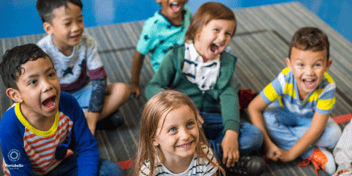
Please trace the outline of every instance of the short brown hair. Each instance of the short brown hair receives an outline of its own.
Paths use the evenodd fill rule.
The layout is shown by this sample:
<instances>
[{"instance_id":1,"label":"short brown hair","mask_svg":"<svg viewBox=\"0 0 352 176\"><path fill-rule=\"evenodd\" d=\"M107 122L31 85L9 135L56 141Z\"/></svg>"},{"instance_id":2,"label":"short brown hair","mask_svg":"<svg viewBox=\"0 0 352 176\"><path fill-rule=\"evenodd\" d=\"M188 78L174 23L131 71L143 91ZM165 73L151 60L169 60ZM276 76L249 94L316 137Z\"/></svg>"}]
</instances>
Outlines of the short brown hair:
<instances>
[{"instance_id":1,"label":"short brown hair","mask_svg":"<svg viewBox=\"0 0 352 176\"><path fill-rule=\"evenodd\" d=\"M231 9L220 3L214 2L207 2L200 6L192 18L191 23L188 30L186 34L185 40L194 42L194 39L197 33L206 25L212 20L214 19L233 20L236 24L236 20L235 15ZM234 36L236 29L237 25L235 25L234 32L233 30L232 36Z\"/></svg>"},{"instance_id":2,"label":"short brown hair","mask_svg":"<svg viewBox=\"0 0 352 176\"><path fill-rule=\"evenodd\" d=\"M305 51L306 50L311 50L315 52L318 51L323 51L325 48L327 51L327 59L329 59L329 41L327 35L319 29L314 27L304 27L296 31L291 40L289 47L289 53L288 57L290 58L291 56L292 48L294 47L301 50Z\"/></svg>"}]
</instances>

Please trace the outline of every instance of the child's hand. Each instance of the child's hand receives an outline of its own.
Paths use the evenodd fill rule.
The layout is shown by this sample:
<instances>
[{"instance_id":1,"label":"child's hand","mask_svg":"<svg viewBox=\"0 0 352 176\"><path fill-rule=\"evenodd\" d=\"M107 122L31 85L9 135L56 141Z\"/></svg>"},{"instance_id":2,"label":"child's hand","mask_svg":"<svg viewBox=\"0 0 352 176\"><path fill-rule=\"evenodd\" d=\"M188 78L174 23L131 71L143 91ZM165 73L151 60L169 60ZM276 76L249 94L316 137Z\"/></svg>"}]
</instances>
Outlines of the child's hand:
<instances>
[{"instance_id":1,"label":"child's hand","mask_svg":"<svg viewBox=\"0 0 352 176\"><path fill-rule=\"evenodd\" d=\"M289 162L293 160L294 158L291 157L291 154L289 150L285 150L280 148L279 149L281 152L281 156L278 158L283 162Z\"/></svg>"},{"instance_id":2,"label":"child's hand","mask_svg":"<svg viewBox=\"0 0 352 176\"><path fill-rule=\"evenodd\" d=\"M225 166L227 167L234 167L235 163L238 162L240 156L238 146L238 133L232 130L226 130L224 138L221 144L223 151L223 156L222 163L227 165Z\"/></svg>"},{"instance_id":3,"label":"child's hand","mask_svg":"<svg viewBox=\"0 0 352 176\"><path fill-rule=\"evenodd\" d=\"M281 154L282 149L281 151L280 148L273 143L271 144L266 146L266 158L270 159L274 161L277 161L279 158L280 160Z\"/></svg>"},{"instance_id":4,"label":"child's hand","mask_svg":"<svg viewBox=\"0 0 352 176\"><path fill-rule=\"evenodd\" d=\"M134 85L130 85L129 87L130 91L131 94L135 94L135 96L136 98L140 96L140 91L138 86Z\"/></svg>"}]
</instances>

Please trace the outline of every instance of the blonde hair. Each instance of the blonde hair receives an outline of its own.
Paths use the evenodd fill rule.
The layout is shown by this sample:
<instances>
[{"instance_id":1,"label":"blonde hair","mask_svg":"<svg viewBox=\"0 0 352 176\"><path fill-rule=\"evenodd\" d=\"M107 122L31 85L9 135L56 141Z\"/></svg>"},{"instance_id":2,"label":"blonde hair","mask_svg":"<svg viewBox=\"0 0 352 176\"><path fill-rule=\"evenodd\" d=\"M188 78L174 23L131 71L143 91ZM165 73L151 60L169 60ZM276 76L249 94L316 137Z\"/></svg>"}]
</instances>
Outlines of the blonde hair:
<instances>
[{"instance_id":1,"label":"blonde hair","mask_svg":"<svg viewBox=\"0 0 352 176\"><path fill-rule=\"evenodd\" d=\"M141 168L145 161L150 161L149 169L150 171L149 176L152 176L154 173L154 166L160 163L155 163L157 154L162 154L159 148L153 146L152 140L156 135L157 130L159 121L163 115L167 115L171 111L177 109L182 106L186 106L191 109L197 121L197 116L198 112L197 108L190 98L182 93L177 91L171 90L167 90L157 94L150 99L146 104L142 114L140 130L139 135L139 140L137 156L135 161L135 165L133 171L133 176L140 174ZM198 127L199 133L199 141L196 147L195 151L198 156L202 156L208 161L214 165L224 174L224 170L217 164L213 162L208 158L206 153L202 149L202 144L209 146L205 136L202 131Z\"/></svg>"},{"instance_id":2,"label":"blonde hair","mask_svg":"<svg viewBox=\"0 0 352 176\"><path fill-rule=\"evenodd\" d=\"M207 2L200 6L193 16L191 20L191 23L186 34L185 39L186 42L191 41L194 43L194 39L195 39L197 33L201 31L202 28L206 25L212 20L222 19L223 20L230 20L235 22L235 25L236 21L235 15L231 9L220 3L214 2ZM234 36L236 30L237 24L235 27L233 31L232 36Z\"/></svg>"}]
</instances>

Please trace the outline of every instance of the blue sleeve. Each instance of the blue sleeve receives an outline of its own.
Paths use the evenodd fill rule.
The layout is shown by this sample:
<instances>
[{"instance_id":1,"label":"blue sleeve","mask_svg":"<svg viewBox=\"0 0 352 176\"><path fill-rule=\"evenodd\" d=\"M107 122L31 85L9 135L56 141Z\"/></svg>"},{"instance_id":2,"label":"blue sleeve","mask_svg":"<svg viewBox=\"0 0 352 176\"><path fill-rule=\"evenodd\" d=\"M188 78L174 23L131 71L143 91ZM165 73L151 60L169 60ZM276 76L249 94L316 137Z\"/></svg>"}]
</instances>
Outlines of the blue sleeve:
<instances>
[{"instance_id":1,"label":"blue sleeve","mask_svg":"<svg viewBox=\"0 0 352 176\"><path fill-rule=\"evenodd\" d=\"M27 175L34 176L32 169L32 165L24 149L23 135L24 133L24 127L17 118L14 111L14 106L12 108L5 112L1 120L0 127L0 133L1 149L4 160L7 165L11 175L15 176L18 175Z\"/></svg>"},{"instance_id":2,"label":"blue sleeve","mask_svg":"<svg viewBox=\"0 0 352 176\"><path fill-rule=\"evenodd\" d=\"M94 175L98 175L99 159L99 154L96 141L90 131L86 120L84 114L77 101L73 96L65 92L61 92L60 103L60 110L64 113L69 117L70 117L73 122L73 131L72 129L73 136L72 136L75 144L73 149L77 154L77 159L78 175L83 175L87 176Z\"/></svg>"}]
</instances>

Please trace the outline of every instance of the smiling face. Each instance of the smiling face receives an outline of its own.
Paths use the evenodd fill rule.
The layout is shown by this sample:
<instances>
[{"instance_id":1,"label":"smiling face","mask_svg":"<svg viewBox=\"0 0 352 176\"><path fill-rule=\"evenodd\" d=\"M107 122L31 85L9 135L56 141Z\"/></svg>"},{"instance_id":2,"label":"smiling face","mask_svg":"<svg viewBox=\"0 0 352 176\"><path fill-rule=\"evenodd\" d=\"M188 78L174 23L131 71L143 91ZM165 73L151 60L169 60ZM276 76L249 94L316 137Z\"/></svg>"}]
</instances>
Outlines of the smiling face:
<instances>
[{"instance_id":1,"label":"smiling face","mask_svg":"<svg viewBox=\"0 0 352 176\"><path fill-rule=\"evenodd\" d=\"M80 7L72 3L68 2L66 7L64 6L54 9L52 13L54 17L51 24L48 22L44 22L44 28L47 33L53 36L53 42L56 47L62 52L66 55L71 54L73 47L78 44L83 33L84 29L83 15L82 15Z\"/></svg>"},{"instance_id":2,"label":"smiling face","mask_svg":"<svg viewBox=\"0 0 352 176\"><path fill-rule=\"evenodd\" d=\"M180 25L182 21L182 13L184 5L189 1L187 0L156 0L156 2L160 3L162 8L161 11L162 14L175 25Z\"/></svg>"},{"instance_id":3,"label":"smiling face","mask_svg":"<svg viewBox=\"0 0 352 176\"><path fill-rule=\"evenodd\" d=\"M303 50L298 49L293 46L291 54L291 59L286 58L286 62L291 71L293 72L295 80L296 80L300 99L303 100L307 97L308 94L316 89L321 82L324 76L324 72L327 72L333 60L327 58L327 50L325 49L321 51Z\"/></svg>"},{"instance_id":4,"label":"smiling face","mask_svg":"<svg viewBox=\"0 0 352 176\"><path fill-rule=\"evenodd\" d=\"M182 106L176 109L170 111L166 116L162 116L159 121L158 126L156 133L156 136L153 140L153 146L159 147L165 157L166 161L176 159L191 159L195 153L195 149L199 142L199 130L197 125L196 118L193 111L187 106L182 105Z\"/></svg>"},{"instance_id":5,"label":"smiling face","mask_svg":"<svg viewBox=\"0 0 352 176\"><path fill-rule=\"evenodd\" d=\"M57 77L56 72L49 58L40 58L34 61L29 61L22 65L22 74L18 78L17 84L18 90L13 90L14 92L15 101L21 103L21 111L25 117L41 118L50 117L54 117L58 109L59 100L60 96L60 86L59 81Z\"/></svg>"},{"instance_id":6,"label":"smiling face","mask_svg":"<svg viewBox=\"0 0 352 176\"><path fill-rule=\"evenodd\" d=\"M205 56L206 60L212 60L216 59L218 55L222 52L223 52L230 42L232 38L235 27L236 26L235 21L229 20L218 19L216 20L212 20L205 25L196 35L194 41L194 45L197 51L203 58L203 60Z\"/></svg>"}]
</instances>

